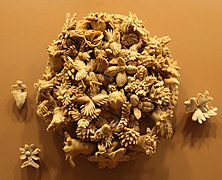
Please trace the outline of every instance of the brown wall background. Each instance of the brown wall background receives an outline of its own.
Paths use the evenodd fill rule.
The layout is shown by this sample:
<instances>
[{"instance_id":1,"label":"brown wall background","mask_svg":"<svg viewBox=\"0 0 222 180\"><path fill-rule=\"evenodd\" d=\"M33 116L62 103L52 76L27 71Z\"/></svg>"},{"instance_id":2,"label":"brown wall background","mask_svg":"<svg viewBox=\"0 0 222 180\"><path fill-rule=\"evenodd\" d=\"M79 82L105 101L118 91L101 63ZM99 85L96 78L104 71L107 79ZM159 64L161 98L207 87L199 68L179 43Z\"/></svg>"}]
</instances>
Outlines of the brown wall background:
<instances>
[{"instance_id":1,"label":"brown wall background","mask_svg":"<svg viewBox=\"0 0 222 180\"><path fill-rule=\"evenodd\" d=\"M222 0L182 0L178 1L172 0L96 0L0 0L0 60L1 64L0 79L1 86L0 91L0 115L1 119L0 130L0 180L67 180L71 179L82 180L109 180L113 179L132 180L217 180L222 179L222 155L222 120L221 91L222 85L221 81L222 59ZM96 165L81 158L76 159L77 168L72 169L64 159L62 148L62 139L51 132L45 132L46 124L35 114L35 91L32 85L42 76L47 58L46 46L56 39L64 23L66 12L77 13L79 19L91 12L99 11L123 14L127 15L129 11L136 13L138 17L144 21L148 30L154 35L168 35L173 39L169 45L171 52L181 68L180 73L180 92L178 104L175 110L174 128L175 132L173 137L169 141L162 140L159 145L157 153L151 157L142 156L137 160L126 163L122 163L115 169L98 170ZM210 104L219 108L218 115L202 125L190 122L188 116L184 111L183 101L204 91L205 89L209 90L210 94L215 100ZM26 143L33 143L42 149L41 156L41 166L38 171L31 168L20 169L21 162L19 158L20 153L18 149ZM11 94L11 85L15 83L17 79L21 80L28 86L28 98L25 106L20 112L16 107Z\"/></svg>"}]
</instances>

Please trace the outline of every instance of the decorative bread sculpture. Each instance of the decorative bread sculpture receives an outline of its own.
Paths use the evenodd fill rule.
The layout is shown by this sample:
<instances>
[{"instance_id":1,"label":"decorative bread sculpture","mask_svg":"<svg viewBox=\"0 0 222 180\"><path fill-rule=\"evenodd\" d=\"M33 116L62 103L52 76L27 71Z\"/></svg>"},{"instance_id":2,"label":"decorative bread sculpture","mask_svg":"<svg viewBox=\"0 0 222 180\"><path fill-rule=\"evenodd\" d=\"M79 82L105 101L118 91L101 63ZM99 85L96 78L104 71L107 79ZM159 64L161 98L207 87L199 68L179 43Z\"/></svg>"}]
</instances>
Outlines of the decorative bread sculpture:
<instances>
[{"instance_id":1,"label":"decorative bread sculpture","mask_svg":"<svg viewBox=\"0 0 222 180\"><path fill-rule=\"evenodd\" d=\"M58 38L49 45L47 49L49 56L43 78L35 84L37 91L36 101L37 105L37 114L43 118L48 125L47 130L52 130L64 135L64 152L71 165L76 166L73 159L76 155L81 154L90 161L97 162L100 168L108 167L113 168L117 166L118 162L136 159L139 154L144 153L151 155L156 152L157 145L161 138L169 138L173 135L173 130L170 119L172 116L173 110L178 98L178 75L179 77L177 62L173 59L169 50L166 45L171 39L167 36L159 37L150 35L149 31L145 27L142 21L138 19L136 15L131 13L127 16L117 14L99 13L92 13L80 20L76 20L76 14L73 15L67 14L66 21Z\"/></svg>"},{"instance_id":2,"label":"decorative bread sculpture","mask_svg":"<svg viewBox=\"0 0 222 180\"><path fill-rule=\"evenodd\" d=\"M39 168L39 164L36 162L40 160L39 153L42 151L33 144L29 145L25 144L24 148L19 148L21 155L20 154L20 159L24 161L21 166L21 168L28 167L26 166L31 166L37 169Z\"/></svg>"},{"instance_id":3,"label":"decorative bread sculpture","mask_svg":"<svg viewBox=\"0 0 222 180\"><path fill-rule=\"evenodd\" d=\"M213 99L213 98L209 96L209 93L206 89L205 92L202 94L200 93L199 92L197 97L193 97L186 101L184 103L186 107L186 113L193 113L192 116L192 120L195 121L196 121L201 124L209 118L217 115L217 109L216 107L212 107L208 105Z\"/></svg>"},{"instance_id":4,"label":"decorative bread sculpture","mask_svg":"<svg viewBox=\"0 0 222 180\"><path fill-rule=\"evenodd\" d=\"M12 85L12 90L11 92L13 96L16 103L16 107L17 105L18 109L21 109L23 106L26 100L27 94L26 88L27 89L26 85L21 82L23 81L17 80L15 85Z\"/></svg>"}]
</instances>

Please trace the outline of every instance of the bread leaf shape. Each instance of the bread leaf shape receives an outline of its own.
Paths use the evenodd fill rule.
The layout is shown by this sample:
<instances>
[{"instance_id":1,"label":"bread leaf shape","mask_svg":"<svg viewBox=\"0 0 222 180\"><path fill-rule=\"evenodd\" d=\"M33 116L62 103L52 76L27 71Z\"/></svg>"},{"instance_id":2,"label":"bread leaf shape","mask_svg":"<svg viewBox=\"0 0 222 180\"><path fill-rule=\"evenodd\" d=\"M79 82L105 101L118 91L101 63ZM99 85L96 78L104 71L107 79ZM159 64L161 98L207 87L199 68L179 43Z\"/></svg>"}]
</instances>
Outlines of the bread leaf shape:
<instances>
[{"instance_id":1,"label":"bread leaf shape","mask_svg":"<svg viewBox=\"0 0 222 180\"><path fill-rule=\"evenodd\" d=\"M105 75L110 76L116 76L119 72L119 68L116 66L110 66L104 73Z\"/></svg>"},{"instance_id":2,"label":"bread leaf shape","mask_svg":"<svg viewBox=\"0 0 222 180\"><path fill-rule=\"evenodd\" d=\"M184 103L186 106L186 112L192 112L197 109L198 105L198 104L195 98L190 98L190 100L184 102Z\"/></svg>"},{"instance_id":3,"label":"bread leaf shape","mask_svg":"<svg viewBox=\"0 0 222 180\"><path fill-rule=\"evenodd\" d=\"M73 29L76 25L77 22L76 19L77 14L75 12L71 17L71 14L69 13L66 14L66 19L63 29L66 30Z\"/></svg>"},{"instance_id":4,"label":"bread leaf shape","mask_svg":"<svg viewBox=\"0 0 222 180\"><path fill-rule=\"evenodd\" d=\"M84 128L88 127L90 122L88 121L90 120L86 119L83 118L81 119L77 122L77 126L80 127Z\"/></svg>"},{"instance_id":5,"label":"bread leaf shape","mask_svg":"<svg viewBox=\"0 0 222 180\"><path fill-rule=\"evenodd\" d=\"M80 107L82 108L81 111L84 115L88 116L92 116L94 111L95 111L95 105L91 99L90 101L82 106Z\"/></svg>"},{"instance_id":6,"label":"bread leaf shape","mask_svg":"<svg viewBox=\"0 0 222 180\"><path fill-rule=\"evenodd\" d=\"M201 125L203 121L206 121L206 119L202 111L198 108L194 113L193 112L192 119L194 121L198 121Z\"/></svg>"},{"instance_id":7,"label":"bread leaf shape","mask_svg":"<svg viewBox=\"0 0 222 180\"><path fill-rule=\"evenodd\" d=\"M106 29L108 30L105 30L105 34L108 41L111 42L118 41L118 38L116 33L114 33L116 32L110 29Z\"/></svg>"},{"instance_id":8,"label":"bread leaf shape","mask_svg":"<svg viewBox=\"0 0 222 180\"><path fill-rule=\"evenodd\" d=\"M130 145L137 145L138 141L139 140L137 140L140 135L140 133L136 131L132 128L124 128L124 131L123 131L118 134L119 136L120 144L124 147L128 147Z\"/></svg>"},{"instance_id":9,"label":"bread leaf shape","mask_svg":"<svg viewBox=\"0 0 222 180\"><path fill-rule=\"evenodd\" d=\"M121 72L117 74L116 81L118 87L121 87L125 85L127 81L127 76L125 72Z\"/></svg>"},{"instance_id":10,"label":"bread leaf shape","mask_svg":"<svg viewBox=\"0 0 222 180\"><path fill-rule=\"evenodd\" d=\"M199 106L203 107L204 106L213 100L213 98L209 96L209 92L207 90L203 93L205 94L198 93L198 101L197 99Z\"/></svg>"},{"instance_id":11,"label":"bread leaf shape","mask_svg":"<svg viewBox=\"0 0 222 180\"><path fill-rule=\"evenodd\" d=\"M134 116L135 116L137 120L141 118L142 114L140 110L139 109L134 107L133 110Z\"/></svg>"},{"instance_id":12,"label":"bread leaf shape","mask_svg":"<svg viewBox=\"0 0 222 180\"><path fill-rule=\"evenodd\" d=\"M79 70L76 74L75 79L76 81L80 81L84 79L84 77L85 79L88 73L83 69L81 70Z\"/></svg>"},{"instance_id":13,"label":"bread leaf shape","mask_svg":"<svg viewBox=\"0 0 222 180\"><path fill-rule=\"evenodd\" d=\"M126 62L125 61L122 57L119 57L117 60L118 67L119 66L124 66L125 67L126 66Z\"/></svg>"},{"instance_id":14,"label":"bread leaf shape","mask_svg":"<svg viewBox=\"0 0 222 180\"><path fill-rule=\"evenodd\" d=\"M92 98L93 102L98 105L101 106L101 105L105 105L108 101L108 95L104 94L99 94L93 97Z\"/></svg>"},{"instance_id":15,"label":"bread leaf shape","mask_svg":"<svg viewBox=\"0 0 222 180\"><path fill-rule=\"evenodd\" d=\"M62 109L58 107L57 106L54 110L53 117L50 123L47 128L47 132L48 131L52 129L53 130L57 127L59 127L63 125L65 121L65 118L63 109Z\"/></svg>"},{"instance_id":16,"label":"bread leaf shape","mask_svg":"<svg viewBox=\"0 0 222 180\"><path fill-rule=\"evenodd\" d=\"M85 40L87 44L91 47L95 47L99 45L101 43L104 36L102 32L101 31L89 30L85 32L84 37Z\"/></svg>"},{"instance_id":17,"label":"bread leaf shape","mask_svg":"<svg viewBox=\"0 0 222 180\"><path fill-rule=\"evenodd\" d=\"M25 84L21 83L23 82L19 80L17 80L15 85L12 85L12 89L13 89L11 93L12 93L13 96L16 103L16 106L19 108L17 109L21 109L21 108L24 104L26 100L27 94L26 88L27 88Z\"/></svg>"},{"instance_id":18,"label":"bread leaf shape","mask_svg":"<svg viewBox=\"0 0 222 180\"><path fill-rule=\"evenodd\" d=\"M217 112L217 108L215 107L211 107L208 111L204 113L204 115L206 118L210 118L212 116L216 116L217 114L216 110Z\"/></svg>"},{"instance_id":19,"label":"bread leaf shape","mask_svg":"<svg viewBox=\"0 0 222 180\"><path fill-rule=\"evenodd\" d=\"M85 69L83 70L86 70L88 68L84 62L80 60L75 60L73 63L74 67L77 71Z\"/></svg>"},{"instance_id":20,"label":"bread leaf shape","mask_svg":"<svg viewBox=\"0 0 222 180\"><path fill-rule=\"evenodd\" d=\"M135 74L137 72L138 68L135 66L129 65L124 68L126 68L126 72L129 74Z\"/></svg>"},{"instance_id":21,"label":"bread leaf shape","mask_svg":"<svg viewBox=\"0 0 222 180\"><path fill-rule=\"evenodd\" d=\"M160 126L160 133L162 137L166 137L168 140L173 134L173 130L171 122L168 120L164 121L166 122L162 122L162 124Z\"/></svg>"},{"instance_id":22,"label":"bread leaf shape","mask_svg":"<svg viewBox=\"0 0 222 180\"><path fill-rule=\"evenodd\" d=\"M68 114L71 115L72 119L72 121L76 121L80 120L82 116L81 117L81 113L77 110L79 109L73 109L71 112L70 110Z\"/></svg>"},{"instance_id":23,"label":"bread leaf shape","mask_svg":"<svg viewBox=\"0 0 222 180\"><path fill-rule=\"evenodd\" d=\"M97 69L96 67L97 71L102 72L103 72L109 67L109 63L106 59L102 57L98 57L96 60L97 65Z\"/></svg>"},{"instance_id":24,"label":"bread leaf shape","mask_svg":"<svg viewBox=\"0 0 222 180\"><path fill-rule=\"evenodd\" d=\"M24 104L26 100L27 94L27 92L24 92L12 91L12 94L15 100L16 104L16 105L20 110L21 108Z\"/></svg>"},{"instance_id":25,"label":"bread leaf shape","mask_svg":"<svg viewBox=\"0 0 222 180\"><path fill-rule=\"evenodd\" d=\"M77 95L77 99L76 97L75 101L81 103L86 103L90 102L91 99L87 96L85 95L81 96L83 95L79 95L79 98Z\"/></svg>"}]
</instances>

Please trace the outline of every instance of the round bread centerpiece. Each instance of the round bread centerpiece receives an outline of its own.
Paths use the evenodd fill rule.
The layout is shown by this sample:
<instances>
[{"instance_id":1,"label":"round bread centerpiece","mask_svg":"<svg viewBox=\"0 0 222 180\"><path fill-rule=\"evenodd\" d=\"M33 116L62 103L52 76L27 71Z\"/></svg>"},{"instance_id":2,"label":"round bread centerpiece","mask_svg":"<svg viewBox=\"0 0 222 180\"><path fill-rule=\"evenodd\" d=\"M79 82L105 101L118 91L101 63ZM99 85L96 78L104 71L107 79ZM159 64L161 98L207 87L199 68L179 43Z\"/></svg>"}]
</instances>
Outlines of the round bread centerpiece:
<instances>
[{"instance_id":1,"label":"round bread centerpiece","mask_svg":"<svg viewBox=\"0 0 222 180\"><path fill-rule=\"evenodd\" d=\"M82 155L90 161L98 163L99 168L113 168L117 166L119 162L133 160L137 158L139 154L144 153L150 156L156 152L157 146L160 142L162 138L170 138L173 133L171 118L173 114L173 110L178 98L178 76L179 76L177 63L172 57L167 44L171 39L167 36L159 37L150 35L149 31L145 28L144 24L135 14L131 13L127 16L118 14L98 13L91 13L78 21L75 15L67 14L65 23L60 34L58 36L47 49L49 56L43 78L39 80L35 83L36 91L37 114L43 118L46 122L48 131L52 130L64 136L64 151L66 158L70 162L71 166L75 166L74 159L76 155Z\"/></svg>"}]
</instances>

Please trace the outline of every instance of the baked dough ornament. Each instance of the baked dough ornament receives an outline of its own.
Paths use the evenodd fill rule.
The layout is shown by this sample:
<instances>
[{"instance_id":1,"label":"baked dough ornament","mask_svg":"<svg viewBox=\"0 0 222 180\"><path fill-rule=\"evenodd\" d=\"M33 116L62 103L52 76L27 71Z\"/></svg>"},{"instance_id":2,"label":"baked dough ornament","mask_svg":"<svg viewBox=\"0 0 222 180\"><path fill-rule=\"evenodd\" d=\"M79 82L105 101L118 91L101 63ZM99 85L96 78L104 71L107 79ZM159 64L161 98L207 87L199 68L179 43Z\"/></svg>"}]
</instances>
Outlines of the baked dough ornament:
<instances>
[{"instance_id":1,"label":"baked dough ornament","mask_svg":"<svg viewBox=\"0 0 222 180\"><path fill-rule=\"evenodd\" d=\"M36 101L37 105L37 114L43 118L48 126L47 131L52 130L59 133L64 136L64 151L66 158L74 168L75 165L74 160L75 156L81 154L90 161L98 163L99 168L107 167L112 168L116 167L119 162L136 159L139 154L144 153L150 156L155 153L158 144L162 138L170 138L173 133L171 118L173 114L173 110L178 98L178 76L179 76L177 63L172 57L167 44L171 39L167 36L160 37L152 36L135 14L131 13L127 16L118 14L98 13L91 13L82 19L76 20L76 13L72 16L68 13L62 31L47 49L49 56L43 77L35 84L37 91Z\"/></svg>"},{"instance_id":2,"label":"baked dough ornament","mask_svg":"<svg viewBox=\"0 0 222 180\"><path fill-rule=\"evenodd\" d=\"M15 85L12 85L12 90L11 92L14 98L17 108L20 109L22 108L26 100L27 94L27 90L26 90L27 88L25 84L23 84L23 82L19 80L17 80Z\"/></svg>"},{"instance_id":3,"label":"baked dough ornament","mask_svg":"<svg viewBox=\"0 0 222 180\"><path fill-rule=\"evenodd\" d=\"M209 93L206 89L205 92L203 94L199 93L198 93L197 97L193 97L186 101L184 103L186 107L185 109L186 113L192 113L192 119L193 121L197 121L200 125L201 124L209 118L217 115L217 109L218 108L207 105L213 100L213 98L209 96Z\"/></svg>"},{"instance_id":4,"label":"baked dough ornament","mask_svg":"<svg viewBox=\"0 0 222 180\"><path fill-rule=\"evenodd\" d=\"M39 168L39 164L36 162L40 160L39 153L42 151L33 144L30 145L26 144L25 143L24 148L19 147L21 148L19 148L21 154L20 157L21 160L24 161L21 166L21 168L24 168L28 166L31 166L37 169Z\"/></svg>"}]
</instances>

